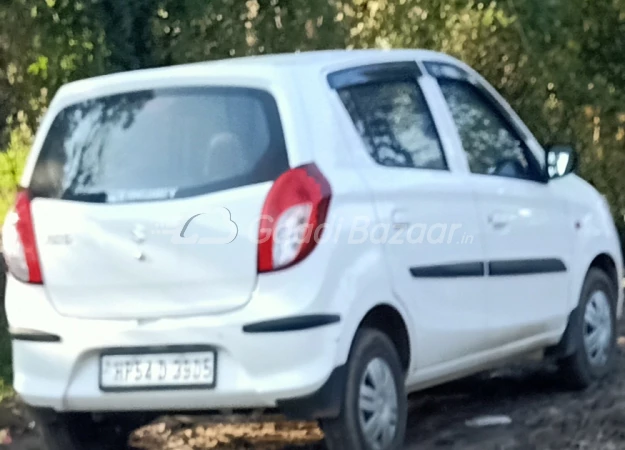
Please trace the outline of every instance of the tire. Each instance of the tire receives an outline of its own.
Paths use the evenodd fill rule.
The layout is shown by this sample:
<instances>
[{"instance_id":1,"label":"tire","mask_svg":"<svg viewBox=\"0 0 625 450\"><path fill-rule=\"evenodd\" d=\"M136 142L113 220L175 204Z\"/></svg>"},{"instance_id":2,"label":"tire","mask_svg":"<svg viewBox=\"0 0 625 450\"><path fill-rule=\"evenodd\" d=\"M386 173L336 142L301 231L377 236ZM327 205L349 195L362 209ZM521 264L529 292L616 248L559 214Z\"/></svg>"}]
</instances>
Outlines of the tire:
<instances>
[{"instance_id":1,"label":"tire","mask_svg":"<svg viewBox=\"0 0 625 450\"><path fill-rule=\"evenodd\" d=\"M321 426L325 435L325 442L328 450L398 450L402 448L405 436L407 417L407 399L405 387L405 377L397 350L389 338L381 332L373 329L362 329L356 335L347 365L346 387L340 414L337 418L322 420ZM361 411L360 398L361 387L363 383L370 393L375 393L374 385L380 386L377 392L382 394L378 398L386 398L378 403L370 402L365 411ZM364 430L363 422L376 423L374 410L377 414L380 430L391 430L386 436L377 434L378 445L372 444ZM392 418L392 410L396 412L394 422ZM389 425L395 423L394 429Z\"/></svg>"},{"instance_id":2,"label":"tire","mask_svg":"<svg viewBox=\"0 0 625 450\"><path fill-rule=\"evenodd\" d=\"M89 413L58 413L52 410L35 408L29 408L29 414L34 420L42 438L43 450L122 450L129 449L128 442L129 435L134 427L123 427L104 422L96 422Z\"/></svg>"},{"instance_id":3,"label":"tire","mask_svg":"<svg viewBox=\"0 0 625 450\"><path fill-rule=\"evenodd\" d=\"M572 315L569 326L571 330L571 338L575 349L574 353L559 362L561 376L564 382L572 389L584 389L603 378L609 374L615 362L617 329L616 316L616 288L613 282L606 273L596 268L591 268L586 277L581 294L578 313ZM595 339L590 339L591 331L595 330ZM593 328L591 322L597 323Z\"/></svg>"}]
</instances>

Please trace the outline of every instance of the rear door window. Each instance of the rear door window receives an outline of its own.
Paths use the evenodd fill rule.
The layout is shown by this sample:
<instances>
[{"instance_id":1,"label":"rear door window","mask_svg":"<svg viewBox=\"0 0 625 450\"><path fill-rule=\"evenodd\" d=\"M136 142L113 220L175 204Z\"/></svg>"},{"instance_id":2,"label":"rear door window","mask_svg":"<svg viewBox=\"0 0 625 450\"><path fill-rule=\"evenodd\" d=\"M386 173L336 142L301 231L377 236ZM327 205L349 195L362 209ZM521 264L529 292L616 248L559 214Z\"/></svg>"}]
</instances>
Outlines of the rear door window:
<instances>
[{"instance_id":1,"label":"rear door window","mask_svg":"<svg viewBox=\"0 0 625 450\"><path fill-rule=\"evenodd\" d=\"M389 167L444 170L448 168L436 128L422 92L416 82L400 81L389 81L353 86L339 90L339 94L367 148L369 153L376 163Z\"/></svg>"},{"instance_id":2,"label":"rear door window","mask_svg":"<svg viewBox=\"0 0 625 450\"><path fill-rule=\"evenodd\" d=\"M67 107L56 116L45 140L33 173L30 189L34 196L96 202L120 202L158 200L192 196L274 180L288 168L288 159L277 104L267 91L243 88L202 87L150 90L127 93L93 99Z\"/></svg>"}]
</instances>

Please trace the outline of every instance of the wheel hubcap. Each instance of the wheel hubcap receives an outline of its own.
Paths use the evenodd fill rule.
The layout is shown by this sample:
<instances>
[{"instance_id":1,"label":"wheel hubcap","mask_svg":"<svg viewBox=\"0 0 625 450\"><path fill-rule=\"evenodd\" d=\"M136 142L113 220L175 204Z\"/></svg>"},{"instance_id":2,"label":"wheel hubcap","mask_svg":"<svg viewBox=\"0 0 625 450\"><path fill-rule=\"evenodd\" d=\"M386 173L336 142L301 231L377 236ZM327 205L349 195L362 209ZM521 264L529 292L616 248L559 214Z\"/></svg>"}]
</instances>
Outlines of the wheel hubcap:
<instances>
[{"instance_id":1,"label":"wheel hubcap","mask_svg":"<svg viewBox=\"0 0 625 450\"><path fill-rule=\"evenodd\" d=\"M359 416L361 428L365 438L370 447L375 450L382 450L390 445L394 439L396 434L398 415L398 408L397 389L391 369L387 363L381 358L376 358L369 363L364 373L360 384L359 397Z\"/></svg>"},{"instance_id":2,"label":"wheel hubcap","mask_svg":"<svg viewBox=\"0 0 625 450\"><path fill-rule=\"evenodd\" d=\"M606 294L602 291L594 291L586 305L584 316L584 344L589 361L592 365L597 367L605 365L608 361L613 332L612 328L611 311L610 302Z\"/></svg>"}]
</instances>

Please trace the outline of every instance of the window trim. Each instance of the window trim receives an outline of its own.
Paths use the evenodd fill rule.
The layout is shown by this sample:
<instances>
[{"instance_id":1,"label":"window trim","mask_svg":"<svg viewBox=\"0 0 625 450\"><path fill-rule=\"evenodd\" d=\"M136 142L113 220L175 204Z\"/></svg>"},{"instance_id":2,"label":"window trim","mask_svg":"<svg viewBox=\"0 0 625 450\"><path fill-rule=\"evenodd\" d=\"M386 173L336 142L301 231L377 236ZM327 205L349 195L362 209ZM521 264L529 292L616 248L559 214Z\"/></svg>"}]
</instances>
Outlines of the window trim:
<instances>
[{"instance_id":1,"label":"window trim","mask_svg":"<svg viewBox=\"0 0 625 450\"><path fill-rule=\"evenodd\" d=\"M447 154L441 138L440 128L432 113L426 96L419 81L424 76L416 61L410 60L370 64L352 67L332 72L327 75L328 84L336 93L342 107L347 113L354 128L356 128L350 114L338 91L346 90L355 87L387 83L413 83L421 96L428 115L434 128L445 168L438 169L423 167L397 167L380 164L369 151L365 150L370 161L377 166L389 169L428 170L439 172L451 172ZM373 141L368 127L365 131L368 141ZM359 131L355 130L358 136L363 139Z\"/></svg>"},{"instance_id":2,"label":"window trim","mask_svg":"<svg viewBox=\"0 0 625 450\"><path fill-rule=\"evenodd\" d=\"M383 82L400 81L416 81L423 75L416 61L398 61L396 62L380 63L357 66L332 72L327 75L327 79L331 88L337 91L347 88L356 86Z\"/></svg>"},{"instance_id":3,"label":"window trim","mask_svg":"<svg viewBox=\"0 0 625 450\"><path fill-rule=\"evenodd\" d=\"M497 98L489 91L485 85L461 67L450 63L434 61L424 61L423 64L429 75L436 79L440 89L440 80L449 80L466 83L474 88L479 96L483 99L490 108L509 128L509 129L522 144L529 155L528 159L530 164L535 165L536 172L543 175L542 178L521 178L492 174L482 174L469 172L474 175L484 175L538 183L543 184L547 184L549 180L546 171L544 171L537 157L531 149L528 133L520 127L514 117L511 117L509 113ZM455 128L459 128L452 117ZM467 153L463 146L463 152ZM442 72L446 69L447 73Z\"/></svg>"}]
</instances>

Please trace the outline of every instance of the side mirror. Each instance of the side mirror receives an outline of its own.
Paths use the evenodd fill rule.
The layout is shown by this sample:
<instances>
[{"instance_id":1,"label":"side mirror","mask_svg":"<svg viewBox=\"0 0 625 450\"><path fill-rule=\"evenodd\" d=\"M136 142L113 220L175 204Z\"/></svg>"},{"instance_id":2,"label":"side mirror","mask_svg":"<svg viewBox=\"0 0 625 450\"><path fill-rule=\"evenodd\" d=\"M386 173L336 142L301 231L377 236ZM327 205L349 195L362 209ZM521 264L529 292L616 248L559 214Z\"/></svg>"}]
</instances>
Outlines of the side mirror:
<instances>
[{"instance_id":1,"label":"side mirror","mask_svg":"<svg viewBox=\"0 0 625 450\"><path fill-rule=\"evenodd\" d=\"M563 177L575 171L577 167L577 154L571 145L554 145L546 148L546 166L547 174L549 179L554 179Z\"/></svg>"}]
</instances>

